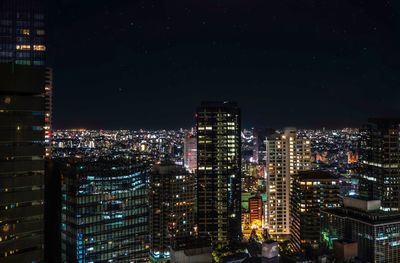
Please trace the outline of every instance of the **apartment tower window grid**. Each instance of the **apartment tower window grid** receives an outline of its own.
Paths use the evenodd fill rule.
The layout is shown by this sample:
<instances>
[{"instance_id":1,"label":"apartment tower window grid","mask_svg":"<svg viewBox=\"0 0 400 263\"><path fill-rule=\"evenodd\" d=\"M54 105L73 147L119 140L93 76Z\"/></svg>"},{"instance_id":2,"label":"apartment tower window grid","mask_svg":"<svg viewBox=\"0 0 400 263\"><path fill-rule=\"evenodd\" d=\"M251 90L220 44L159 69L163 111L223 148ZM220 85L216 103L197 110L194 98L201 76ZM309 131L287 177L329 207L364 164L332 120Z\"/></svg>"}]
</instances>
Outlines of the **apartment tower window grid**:
<instances>
[{"instance_id":1,"label":"apartment tower window grid","mask_svg":"<svg viewBox=\"0 0 400 263\"><path fill-rule=\"evenodd\" d=\"M265 221L269 234L273 239L282 240L288 239L290 235L290 228L291 224L290 217L290 199L293 176L299 171L310 170L310 152L311 154L310 141L306 138L298 137L295 128L286 128L283 132L268 136L266 140L267 189L267 202L265 212Z\"/></svg>"}]
</instances>

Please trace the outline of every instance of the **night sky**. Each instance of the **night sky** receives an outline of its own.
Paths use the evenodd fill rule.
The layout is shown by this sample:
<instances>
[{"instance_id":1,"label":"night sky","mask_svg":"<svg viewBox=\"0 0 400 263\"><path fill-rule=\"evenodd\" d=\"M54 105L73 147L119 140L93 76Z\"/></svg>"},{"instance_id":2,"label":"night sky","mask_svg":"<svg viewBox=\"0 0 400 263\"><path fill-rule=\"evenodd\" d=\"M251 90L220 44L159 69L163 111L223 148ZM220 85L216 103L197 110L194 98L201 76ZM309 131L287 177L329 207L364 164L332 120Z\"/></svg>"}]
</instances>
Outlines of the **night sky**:
<instances>
[{"instance_id":1,"label":"night sky","mask_svg":"<svg viewBox=\"0 0 400 263\"><path fill-rule=\"evenodd\" d=\"M244 127L280 127L288 125L307 128L358 126L372 116L400 116L400 2L396 0L209 0L96 0L49 0L49 62L54 68L54 128L90 128L167 129L194 126L194 113L201 100L237 100L242 108Z\"/></svg>"}]
</instances>

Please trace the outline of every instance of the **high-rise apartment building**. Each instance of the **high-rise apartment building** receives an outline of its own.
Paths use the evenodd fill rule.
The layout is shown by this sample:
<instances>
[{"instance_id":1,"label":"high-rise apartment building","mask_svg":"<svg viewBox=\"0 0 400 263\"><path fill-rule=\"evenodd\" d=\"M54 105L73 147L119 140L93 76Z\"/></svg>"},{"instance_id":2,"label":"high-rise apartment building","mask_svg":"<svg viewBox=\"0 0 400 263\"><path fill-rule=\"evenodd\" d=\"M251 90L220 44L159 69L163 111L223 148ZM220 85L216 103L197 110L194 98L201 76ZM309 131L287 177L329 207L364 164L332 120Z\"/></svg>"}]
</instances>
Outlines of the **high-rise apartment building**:
<instances>
[{"instance_id":1,"label":"high-rise apartment building","mask_svg":"<svg viewBox=\"0 0 400 263\"><path fill-rule=\"evenodd\" d=\"M150 256L153 261L164 262L170 260L171 254L171 249L178 250L186 245L185 242L194 236L194 219L195 197L194 191L195 187L195 180L194 176L182 167L166 161L163 163L154 165L150 174L149 204L150 214Z\"/></svg>"},{"instance_id":2,"label":"high-rise apartment building","mask_svg":"<svg viewBox=\"0 0 400 263\"><path fill-rule=\"evenodd\" d=\"M148 172L147 166L131 161L125 159L103 159L91 161L78 161L65 164L61 171L62 179L61 248L63 262L148 262L148 219L149 215L148 204L148 191L146 179Z\"/></svg>"},{"instance_id":3,"label":"high-rise apartment building","mask_svg":"<svg viewBox=\"0 0 400 263\"><path fill-rule=\"evenodd\" d=\"M229 241L238 239L241 235L241 114L237 103L231 102L203 102L197 110L196 116L197 122L197 214L198 233L201 237L211 239L214 244L219 243L228 243Z\"/></svg>"},{"instance_id":4,"label":"high-rise apartment building","mask_svg":"<svg viewBox=\"0 0 400 263\"><path fill-rule=\"evenodd\" d=\"M293 181L291 203L291 217L292 221L291 226L291 242L294 250L299 251L310 247L315 249L319 247L320 239L320 209L341 207L341 203L339 182L339 178L328 172L320 171L304 171L294 175Z\"/></svg>"},{"instance_id":5,"label":"high-rise apartment building","mask_svg":"<svg viewBox=\"0 0 400 263\"><path fill-rule=\"evenodd\" d=\"M362 134L363 136L361 141L360 150L361 165L359 173L360 175L359 179L360 183L359 188L360 195L368 198L381 200L382 208L387 211L400 211L400 119L370 119L369 124L364 127Z\"/></svg>"},{"instance_id":6,"label":"high-rise apartment building","mask_svg":"<svg viewBox=\"0 0 400 263\"><path fill-rule=\"evenodd\" d=\"M185 137L184 142L184 165L187 170L193 173L196 171L197 167L197 141L196 137L192 134L189 134Z\"/></svg>"},{"instance_id":7,"label":"high-rise apartment building","mask_svg":"<svg viewBox=\"0 0 400 263\"><path fill-rule=\"evenodd\" d=\"M271 238L279 240L288 239L290 234L290 198L293 175L300 171L309 170L310 166L311 151L310 142L307 138L298 137L295 128L286 128L283 132L268 136L266 140L266 150L267 154L266 158L267 186L266 225Z\"/></svg>"}]
</instances>

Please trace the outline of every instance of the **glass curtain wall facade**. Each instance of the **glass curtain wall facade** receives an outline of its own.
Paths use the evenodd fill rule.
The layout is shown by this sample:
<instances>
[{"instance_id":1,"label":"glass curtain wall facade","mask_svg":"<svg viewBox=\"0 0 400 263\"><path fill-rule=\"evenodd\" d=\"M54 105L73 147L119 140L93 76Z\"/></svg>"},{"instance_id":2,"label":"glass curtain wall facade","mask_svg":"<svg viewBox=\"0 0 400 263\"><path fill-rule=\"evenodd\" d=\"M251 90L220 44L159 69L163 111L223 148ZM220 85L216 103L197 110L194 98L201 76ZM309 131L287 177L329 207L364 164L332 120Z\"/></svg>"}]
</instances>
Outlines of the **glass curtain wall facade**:
<instances>
[{"instance_id":1,"label":"glass curtain wall facade","mask_svg":"<svg viewBox=\"0 0 400 263\"><path fill-rule=\"evenodd\" d=\"M203 102L197 110L197 212L198 235L203 238L209 238L215 243L228 243L229 241L236 240L241 236L241 114L237 103L231 102Z\"/></svg>"},{"instance_id":2,"label":"glass curtain wall facade","mask_svg":"<svg viewBox=\"0 0 400 263\"><path fill-rule=\"evenodd\" d=\"M12 62L21 65L26 65L45 66L45 55L46 51L45 38L46 33L45 28L45 17L43 4L43 0L1 0L0 5L0 63L5 63Z\"/></svg>"},{"instance_id":3,"label":"glass curtain wall facade","mask_svg":"<svg viewBox=\"0 0 400 263\"><path fill-rule=\"evenodd\" d=\"M359 191L362 196L373 199L378 199L382 201L382 208L387 211L400 211L400 119L369 119L369 125L364 126L360 149L361 157L361 163L359 180L360 182Z\"/></svg>"},{"instance_id":4,"label":"glass curtain wall facade","mask_svg":"<svg viewBox=\"0 0 400 263\"><path fill-rule=\"evenodd\" d=\"M148 195L146 184L147 167L124 161L110 161L100 160L95 162L79 163L67 166L63 173L62 198L62 262L97 262L147 262L148 256Z\"/></svg>"}]
</instances>

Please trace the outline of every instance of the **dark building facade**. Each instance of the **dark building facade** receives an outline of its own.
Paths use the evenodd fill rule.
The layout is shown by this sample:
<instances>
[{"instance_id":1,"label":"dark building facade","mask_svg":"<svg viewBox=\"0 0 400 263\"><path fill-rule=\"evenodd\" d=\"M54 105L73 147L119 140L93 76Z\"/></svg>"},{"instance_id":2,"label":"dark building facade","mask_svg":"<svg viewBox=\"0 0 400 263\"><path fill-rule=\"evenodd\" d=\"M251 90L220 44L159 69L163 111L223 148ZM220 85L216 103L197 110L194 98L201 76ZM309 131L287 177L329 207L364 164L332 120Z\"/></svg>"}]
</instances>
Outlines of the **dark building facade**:
<instances>
[{"instance_id":1,"label":"dark building facade","mask_svg":"<svg viewBox=\"0 0 400 263\"><path fill-rule=\"evenodd\" d=\"M44 12L42 1L36 0L1 0L0 5L0 262L41 262L44 257L44 173L45 109L45 88L46 84L45 55L46 48L44 40L45 33Z\"/></svg>"},{"instance_id":2,"label":"dark building facade","mask_svg":"<svg viewBox=\"0 0 400 263\"><path fill-rule=\"evenodd\" d=\"M62 173L62 195L61 240L62 262L148 262L148 192L146 178L148 167L124 160L98 160L89 162L67 163Z\"/></svg>"},{"instance_id":3,"label":"dark building facade","mask_svg":"<svg viewBox=\"0 0 400 263\"><path fill-rule=\"evenodd\" d=\"M359 182L359 191L361 195L367 198L381 200L382 209L389 211L400 211L400 119L370 119L369 124L364 127L360 148L361 162Z\"/></svg>"},{"instance_id":4,"label":"dark building facade","mask_svg":"<svg viewBox=\"0 0 400 263\"><path fill-rule=\"evenodd\" d=\"M233 102L203 102L197 110L196 116L197 120L197 215L198 233L200 237L209 238L215 243L226 243L230 241L238 239L241 235L241 113L237 104Z\"/></svg>"},{"instance_id":5,"label":"dark building facade","mask_svg":"<svg viewBox=\"0 0 400 263\"><path fill-rule=\"evenodd\" d=\"M303 171L293 176L293 183L291 197L291 212L290 210L292 221L291 241L294 251L300 251L306 249L307 247L314 248L318 248L320 241L320 209L340 207L341 203L339 182L339 178L328 172L320 171Z\"/></svg>"},{"instance_id":6,"label":"dark building facade","mask_svg":"<svg viewBox=\"0 0 400 263\"><path fill-rule=\"evenodd\" d=\"M45 69L41 67L33 67L10 64L0 64L0 262L28 262L39 261L43 259L43 237L44 185L44 133L43 129L44 123L44 75Z\"/></svg>"},{"instance_id":7,"label":"dark building facade","mask_svg":"<svg viewBox=\"0 0 400 263\"><path fill-rule=\"evenodd\" d=\"M45 18L43 0L2 0L0 3L0 63L5 63L12 62L19 65L24 65L45 66L45 61L46 46L45 43Z\"/></svg>"},{"instance_id":8,"label":"dark building facade","mask_svg":"<svg viewBox=\"0 0 400 263\"><path fill-rule=\"evenodd\" d=\"M344 207L327 209L322 210L321 215L321 242L328 248L332 249L334 240L345 240L348 242L357 242L358 246L358 256L361 262L390 263L395 263L400 262L400 212L384 211L380 210L381 202L378 200L370 200L344 197Z\"/></svg>"},{"instance_id":9,"label":"dark building facade","mask_svg":"<svg viewBox=\"0 0 400 263\"><path fill-rule=\"evenodd\" d=\"M176 250L186 246L186 242L194 237L194 213L195 197L194 193L195 185L195 180L194 175L188 172L181 166L176 165L172 163L166 162L154 165L150 174L150 187L149 191L150 213L150 256L153 261L165 262L171 258L171 248Z\"/></svg>"}]
</instances>

